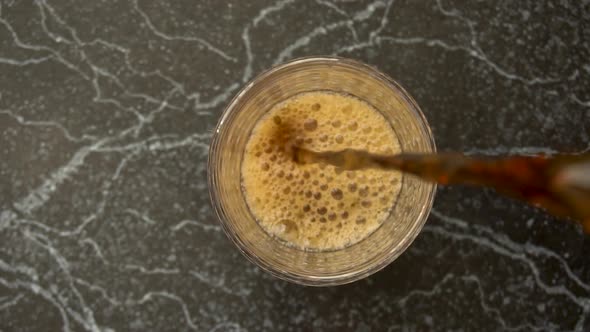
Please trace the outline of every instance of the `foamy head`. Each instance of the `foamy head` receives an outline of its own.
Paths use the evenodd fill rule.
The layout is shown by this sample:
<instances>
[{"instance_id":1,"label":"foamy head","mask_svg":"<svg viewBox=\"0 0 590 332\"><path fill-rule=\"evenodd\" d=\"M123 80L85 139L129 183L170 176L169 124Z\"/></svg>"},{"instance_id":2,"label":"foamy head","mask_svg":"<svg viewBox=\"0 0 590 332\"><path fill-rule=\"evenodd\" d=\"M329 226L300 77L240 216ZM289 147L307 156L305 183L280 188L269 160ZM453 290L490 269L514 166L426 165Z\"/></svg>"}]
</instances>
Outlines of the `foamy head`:
<instances>
[{"instance_id":1,"label":"foamy head","mask_svg":"<svg viewBox=\"0 0 590 332\"><path fill-rule=\"evenodd\" d=\"M346 171L322 164L296 164L287 150L290 143L314 151L339 150L346 148L363 149L376 153L400 153L399 143L390 125L380 113L364 102L354 97L326 92L313 92L295 96L276 106L258 122L247 143L242 168L242 178L243 190L250 209L263 229L272 235L300 248L310 250L331 250L340 249L358 242L376 230L387 217L401 187L401 174L397 172L371 169L367 170Z\"/></svg>"}]
</instances>

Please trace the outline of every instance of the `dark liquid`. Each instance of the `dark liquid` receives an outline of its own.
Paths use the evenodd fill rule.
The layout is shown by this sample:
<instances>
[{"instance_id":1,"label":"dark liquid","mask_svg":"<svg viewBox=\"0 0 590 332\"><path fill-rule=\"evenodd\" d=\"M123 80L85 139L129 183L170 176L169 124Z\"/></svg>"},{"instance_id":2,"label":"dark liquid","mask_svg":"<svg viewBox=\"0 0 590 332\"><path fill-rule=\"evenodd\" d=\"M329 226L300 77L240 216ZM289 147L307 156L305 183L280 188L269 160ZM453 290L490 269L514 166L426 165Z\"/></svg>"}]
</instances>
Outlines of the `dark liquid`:
<instances>
[{"instance_id":1,"label":"dark liquid","mask_svg":"<svg viewBox=\"0 0 590 332\"><path fill-rule=\"evenodd\" d=\"M323 162L348 169L356 169L371 168L400 170L404 172L413 174L423 179L442 184L464 184L491 187L506 195L523 200L533 205L542 207L558 216L569 216L582 221L587 232L590 231L590 155L565 155L552 157L542 156L520 156L491 158L487 157L471 157L456 153L424 154L377 155L362 151L348 149L334 152L316 152L303 149L295 149L294 158L300 162Z\"/></svg>"},{"instance_id":2,"label":"dark liquid","mask_svg":"<svg viewBox=\"0 0 590 332\"><path fill-rule=\"evenodd\" d=\"M585 172L586 176L590 175L590 156L519 156L500 158L486 158L468 157L458 154L439 154L437 155L405 155L396 158L391 167L416 175L424 179L443 184L465 184L491 187L506 195L523 200L533 205L542 207L558 216L566 216L576 218L582 222L586 231L590 232L590 194L587 187L579 186L567 176L573 171ZM571 167L578 167L577 171Z\"/></svg>"}]
</instances>

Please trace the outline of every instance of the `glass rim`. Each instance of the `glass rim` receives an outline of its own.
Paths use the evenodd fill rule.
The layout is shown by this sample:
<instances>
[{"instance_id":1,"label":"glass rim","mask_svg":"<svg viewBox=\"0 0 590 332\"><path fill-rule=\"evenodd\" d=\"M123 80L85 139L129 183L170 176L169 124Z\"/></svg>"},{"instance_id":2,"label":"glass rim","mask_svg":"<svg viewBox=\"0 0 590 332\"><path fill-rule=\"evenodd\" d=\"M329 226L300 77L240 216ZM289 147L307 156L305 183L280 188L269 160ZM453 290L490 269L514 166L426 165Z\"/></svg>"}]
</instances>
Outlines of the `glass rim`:
<instances>
[{"instance_id":1,"label":"glass rim","mask_svg":"<svg viewBox=\"0 0 590 332\"><path fill-rule=\"evenodd\" d=\"M248 260L272 275L280 279L307 286L330 286L346 284L362 279L379 271L391 263L403 253L415 239L424 225L430 213L433 203L437 186L432 182L426 199L417 218L412 224L411 228L396 247L387 252L383 252L383 259L369 268L363 270L347 272L334 275L300 275L277 269L267 262L249 251L249 246L242 242L229 227L227 223L225 213L220 205L219 192L215 189L218 179L216 170L213 166L220 142L221 129L225 127L229 118L235 113L240 111L239 105L241 101L248 97L248 93L257 85L280 71L306 64L327 64L332 63L352 67L364 72L374 79L381 81L390 89L399 92L400 96L410 105L409 109L416 118L424 131L429 146L432 152L436 152L436 146L431 129L426 118L416 102L402 86L390 77L374 67L356 60L335 56L309 56L294 59L272 67L255 76L238 91L228 104L222 113L216 125L212 135L209 147L207 169L209 195L214 212L224 232L229 239Z\"/></svg>"}]
</instances>

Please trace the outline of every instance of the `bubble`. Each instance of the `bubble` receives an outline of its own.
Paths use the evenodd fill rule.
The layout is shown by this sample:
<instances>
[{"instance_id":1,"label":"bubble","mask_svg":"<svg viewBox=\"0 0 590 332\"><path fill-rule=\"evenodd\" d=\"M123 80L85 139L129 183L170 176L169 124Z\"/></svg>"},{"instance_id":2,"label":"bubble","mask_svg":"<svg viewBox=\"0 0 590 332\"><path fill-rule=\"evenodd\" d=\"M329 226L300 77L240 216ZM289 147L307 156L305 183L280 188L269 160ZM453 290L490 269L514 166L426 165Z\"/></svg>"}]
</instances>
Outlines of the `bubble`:
<instances>
[{"instance_id":1,"label":"bubble","mask_svg":"<svg viewBox=\"0 0 590 332\"><path fill-rule=\"evenodd\" d=\"M369 190L370 189L366 186L364 187L359 189L359 195L360 197L364 197L368 196Z\"/></svg>"},{"instance_id":2,"label":"bubble","mask_svg":"<svg viewBox=\"0 0 590 332\"><path fill-rule=\"evenodd\" d=\"M317 129L318 125L317 120L313 119L314 118L310 118L305 120L303 126L305 130L309 131L313 131Z\"/></svg>"},{"instance_id":3,"label":"bubble","mask_svg":"<svg viewBox=\"0 0 590 332\"><path fill-rule=\"evenodd\" d=\"M348 125L348 129L351 131L354 131L358 129L358 124L354 121L352 122Z\"/></svg>"},{"instance_id":4,"label":"bubble","mask_svg":"<svg viewBox=\"0 0 590 332\"><path fill-rule=\"evenodd\" d=\"M260 157L262 154L263 153L259 151L255 153L256 158L257 157Z\"/></svg>"},{"instance_id":5,"label":"bubble","mask_svg":"<svg viewBox=\"0 0 590 332\"><path fill-rule=\"evenodd\" d=\"M307 191L306 190L305 195L307 198L311 198L313 194L312 193L311 191Z\"/></svg>"},{"instance_id":6,"label":"bubble","mask_svg":"<svg viewBox=\"0 0 590 332\"><path fill-rule=\"evenodd\" d=\"M312 138L307 138L306 140L305 138L305 143L310 144L314 141L313 140Z\"/></svg>"},{"instance_id":7,"label":"bubble","mask_svg":"<svg viewBox=\"0 0 590 332\"><path fill-rule=\"evenodd\" d=\"M371 132L372 130L373 129L369 126L365 126L367 127L364 127L362 131L363 131L363 133L367 134Z\"/></svg>"},{"instance_id":8,"label":"bubble","mask_svg":"<svg viewBox=\"0 0 590 332\"><path fill-rule=\"evenodd\" d=\"M312 184L315 186L319 185L319 181L318 180L314 180L313 179Z\"/></svg>"},{"instance_id":9,"label":"bubble","mask_svg":"<svg viewBox=\"0 0 590 332\"><path fill-rule=\"evenodd\" d=\"M366 208L372 207L370 206L372 205L371 201L367 200L363 200L365 201L361 201L361 206L365 207Z\"/></svg>"},{"instance_id":10,"label":"bubble","mask_svg":"<svg viewBox=\"0 0 590 332\"><path fill-rule=\"evenodd\" d=\"M268 163L264 163L261 165L261 169L264 171L268 171L270 168L269 164Z\"/></svg>"},{"instance_id":11,"label":"bubble","mask_svg":"<svg viewBox=\"0 0 590 332\"><path fill-rule=\"evenodd\" d=\"M331 192L332 197L337 200L341 200L343 198L343 194L342 190L338 188L333 188Z\"/></svg>"},{"instance_id":12,"label":"bubble","mask_svg":"<svg viewBox=\"0 0 590 332\"><path fill-rule=\"evenodd\" d=\"M301 146L304 142L304 138L300 136L297 136L295 139L295 145L297 146Z\"/></svg>"},{"instance_id":13,"label":"bubble","mask_svg":"<svg viewBox=\"0 0 590 332\"><path fill-rule=\"evenodd\" d=\"M350 192L354 192L356 191L358 187L356 183L349 183L348 185L348 189Z\"/></svg>"},{"instance_id":14,"label":"bubble","mask_svg":"<svg viewBox=\"0 0 590 332\"><path fill-rule=\"evenodd\" d=\"M347 171L346 174L347 178L352 179L354 179L356 175L354 171Z\"/></svg>"},{"instance_id":15,"label":"bubble","mask_svg":"<svg viewBox=\"0 0 590 332\"><path fill-rule=\"evenodd\" d=\"M283 189L283 193L285 194L289 194L291 192L291 188L290 187L286 187Z\"/></svg>"},{"instance_id":16,"label":"bubble","mask_svg":"<svg viewBox=\"0 0 590 332\"><path fill-rule=\"evenodd\" d=\"M365 224L366 222L366 218L359 216L355 221L356 224L358 225Z\"/></svg>"},{"instance_id":17,"label":"bubble","mask_svg":"<svg viewBox=\"0 0 590 332\"><path fill-rule=\"evenodd\" d=\"M283 170L280 170L277 174L278 177L280 178L284 177L285 174Z\"/></svg>"},{"instance_id":18,"label":"bubble","mask_svg":"<svg viewBox=\"0 0 590 332\"><path fill-rule=\"evenodd\" d=\"M389 182L393 185L394 185L398 183L399 181L396 177L395 179L393 179Z\"/></svg>"},{"instance_id":19,"label":"bubble","mask_svg":"<svg viewBox=\"0 0 590 332\"><path fill-rule=\"evenodd\" d=\"M321 104L318 103L314 103L311 107L311 108L313 111L317 111L321 109Z\"/></svg>"},{"instance_id":20,"label":"bubble","mask_svg":"<svg viewBox=\"0 0 590 332\"><path fill-rule=\"evenodd\" d=\"M316 218L311 218L311 220L310 220L312 223L316 221Z\"/></svg>"},{"instance_id":21,"label":"bubble","mask_svg":"<svg viewBox=\"0 0 590 332\"><path fill-rule=\"evenodd\" d=\"M374 123L378 119L370 116L366 118L363 108L356 109L357 102L342 100L332 110L332 104L323 105L324 99L296 99L276 108L266 119L266 123L258 133L252 132L252 143L260 146L247 151L251 157L245 159L246 165L243 169L249 171L254 182L248 180L245 184L260 184L261 188L252 188L254 209L262 211L261 226L266 227L274 225L276 221L289 220L295 222L299 229L298 237L291 243L302 248L329 249L355 243L366 236L372 230L355 222L359 215L364 217L366 224L378 226L387 215L395 198L393 194L399 187L399 181L396 186L389 185L392 179L400 176L372 170L357 170L351 178L345 176L348 170L321 163L303 165L294 163L284 144L296 144L296 138L300 139L298 143L303 147L320 150L336 150L348 147L368 149L376 153L383 153L385 148L392 147L396 151L397 146L386 124ZM317 124L315 131L309 131L304 128L304 120L314 118ZM320 111L313 113L311 107L316 102L322 103ZM367 197L360 197L359 189L368 187ZM259 167L265 161L269 166L268 172L263 172ZM358 126L355 131L349 131L348 126L355 121ZM345 117L340 111L346 106L351 115ZM363 136L373 144L370 146L361 142ZM381 136L386 136L388 140L379 147ZM280 113L281 107L289 107L289 113ZM373 204L370 208L363 208L366 200ZM327 211L323 214L318 213L319 207L324 207ZM377 134L378 127L383 127L387 130ZM361 179L366 172L368 176L365 183ZM280 117L280 125L275 122L275 116ZM266 154L265 148L270 148L272 153ZM376 179L375 184L370 184L371 177ZM278 174L281 169L284 174L281 179ZM275 234L284 240L288 240L285 236ZM370 133L365 132L367 126L371 127ZM353 194L349 188L349 184L353 184ZM265 198L266 192L270 192L271 197ZM352 202L356 203L356 207L351 209ZM271 198L278 193L279 199ZM290 171L288 166L294 166L294 170ZM354 232L353 227L358 228L358 233ZM254 159L257 152L261 156ZM257 197L264 198L256 202ZM290 211L293 217L287 217ZM316 185L311 183L317 179ZM286 206L285 212L280 210ZM326 232L319 231L323 227ZM291 189L286 193L286 187Z\"/></svg>"},{"instance_id":22,"label":"bubble","mask_svg":"<svg viewBox=\"0 0 590 332\"><path fill-rule=\"evenodd\" d=\"M345 105L347 106L343 107L341 111L345 114L350 114L352 110L352 106L350 105Z\"/></svg>"},{"instance_id":23,"label":"bubble","mask_svg":"<svg viewBox=\"0 0 590 332\"><path fill-rule=\"evenodd\" d=\"M280 116L275 115L273 118L273 122L277 125L280 125L282 121L280 117Z\"/></svg>"}]
</instances>

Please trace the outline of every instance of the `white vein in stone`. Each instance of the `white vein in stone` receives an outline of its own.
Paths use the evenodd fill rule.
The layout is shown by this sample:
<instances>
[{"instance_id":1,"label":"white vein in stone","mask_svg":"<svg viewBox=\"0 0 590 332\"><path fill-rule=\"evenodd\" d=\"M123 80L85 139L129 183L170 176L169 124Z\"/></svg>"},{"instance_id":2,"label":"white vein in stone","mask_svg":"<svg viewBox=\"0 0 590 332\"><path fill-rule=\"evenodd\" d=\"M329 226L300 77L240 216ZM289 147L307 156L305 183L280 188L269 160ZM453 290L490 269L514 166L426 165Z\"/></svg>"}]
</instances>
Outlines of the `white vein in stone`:
<instances>
[{"instance_id":1,"label":"white vein in stone","mask_svg":"<svg viewBox=\"0 0 590 332\"><path fill-rule=\"evenodd\" d=\"M233 94L235 90L239 88L239 83L233 83L226 88L223 92L215 96L211 100L204 102L200 102L200 93L194 93L188 96L187 99L194 99L194 108L197 110L209 109L214 108L218 106L227 101Z\"/></svg>"},{"instance_id":2,"label":"white vein in stone","mask_svg":"<svg viewBox=\"0 0 590 332\"><path fill-rule=\"evenodd\" d=\"M87 156L94 150L106 142L105 138L91 145L85 146L78 150L68 162L54 172L38 187L33 190L24 198L14 204L17 209L24 214L29 215L48 201L59 185L71 177L84 163Z\"/></svg>"},{"instance_id":3,"label":"white vein in stone","mask_svg":"<svg viewBox=\"0 0 590 332\"><path fill-rule=\"evenodd\" d=\"M40 222L34 220L24 219L19 220L18 222L24 224L28 224L42 229L47 232L53 233L59 236L64 237L69 237L79 235L90 223L96 219L96 214L92 214L85 218L80 225L75 228L71 230L62 230L52 227Z\"/></svg>"},{"instance_id":4,"label":"white vein in stone","mask_svg":"<svg viewBox=\"0 0 590 332\"><path fill-rule=\"evenodd\" d=\"M84 298L74 284L74 280L70 271L70 265L66 258L53 246L48 238L41 234L25 230L23 233L24 237L46 250L55 261L62 272L68 283L70 289L77 299L81 310L81 313L76 312L72 307L65 306L66 311L77 321L83 325L88 331L97 332L101 332L95 320L93 311L86 303ZM57 293L58 298L61 298L61 294ZM65 299L61 302L67 302Z\"/></svg>"},{"instance_id":5,"label":"white vein in stone","mask_svg":"<svg viewBox=\"0 0 590 332\"><path fill-rule=\"evenodd\" d=\"M56 61L58 61L64 65L68 68L74 71L84 78L88 80L89 76L85 74L82 70L73 64L63 58L60 53L53 49L48 47L28 44L21 41L13 27L4 18L0 17L0 24L4 25L10 33L14 43L17 46L24 49L36 51L43 51L51 53Z\"/></svg>"},{"instance_id":6,"label":"white vein in stone","mask_svg":"<svg viewBox=\"0 0 590 332\"><path fill-rule=\"evenodd\" d=\"M143 274L154 275L175 275L180 273L180 270L176 268L172 269L164 268L147 268L140 265L132 264L126 264L122 267L127 270L133 271L137 271Z\"/></svg>"},{"instance_id":7,"label":"white vein in stone","mask_svg":"<svg viewBox=\"0 0 590 332\"><path fill-rule=\"evenodd\" d=\"M51 31L47 26L47 17L45 12L45 8L51 8L46 2L42 0L35 1L35 2L39 8L40 13L41 17L41 25L43 29L49 37L55 41L55 42L60 43L72 44L73 42L66 38ZM55 19L56 17L55 12L51 11L50 12ZM64 22L60 22L58 19L58 22L62 23Z\"/></svg>"},{"instance_id":8,"label":"white vein in stone","mask_svg":"<svg viewBox=\"0 0 590 332\"><path fill-rule=\"evenodd\" d=\"M437 0L437 7L442 14L448 17L458 19L466 24L471 34L471 47L474 52L469 52L470 55L484 62L498 74L510 80L516 80L528 85L554 83L562 80L558 78L542 78L536 77L530 78L526 78L508 71L489 59L489 58L479 45L477 38L477 33L475 29L475 23L471 20L461 15L459 11L455 9L447 9L443 7L442 0Z\"/></svg>"},{"instance_id":9,"label":"white vein in stone","mask_svg":"<svg viewBox=\"0 0 590 332\"><path fill-rule=\"evenodd\" d=\"M177 224L171 227L172 232L176 232L188 226L194 226L199 228L205 231L213 231L217 232L221 231L221 230L220 226L216 225L206 224L202 222L194 220L182 220Z\"/></svg>"},{"instance_id":10,"label":"white vein in stone","mask_svg":"<svg viewBox=\"0 0 590 332\"><path fill-rule=\"evenodd\" d=\"M64 305L55 299L53 294L42 287L37 283L20 280L18 280L11 282L7 280L0 276L0 284L10 289L24 289L30 291L33 295L40 296L48 302L52 304L59 312L63 323L62 328L62 332L71 332L70 321L68 317L68 314L64 308ZM7 264L0 260L0 269L1 269L7 272L14 272L19 270L11 267Z\"/></svg>"},{"instance_id":11,"label":"white vein in stone","mask_svg":"<svg viewBox=\"0 0 590 332\"><path fill-rule=\"evenodd\" d=\"M234 322L224 322L217 324L210 329L209 332L246 332L247 330L240 325Z\"/></svg>"},{"instance_id":12,"label":"white vein in stone","mask_svg":"<svg viewBox=\"0 0 590 332\"><path fill-rule=\"evenodd\" d=\"M13 297L4 297L0 298L0 311L2 311L14 306L18 304L19 302L25 295L21 293L20 293Z\"/></svg>"},{"instance_id":13,"label":"white vein in stone","mask_svg":"<svg viewBox=\"0 0 590 332\"><path fill-rule=\"evenodd\" d=\"M242 297L249 294L249 292L242 290L235 291L227 287L225 283L225 275L218 275L213 276L199 272L200 271L191 270L193 271L189 271L189 274L199 281L212 288L217 289L226 294L234 296Z\"/></svg>"},{"instance_id":14,"label":"white vein in stone","mask_svg":"<svg viewBox=\"0 0 590 332\"><path fill-rule=\"evenodd\" d=\"M340 8L339 6L334 3L328 0L315 0L316 3L320 5L325 6L331 9L337 13L345 17L348 17L348 13Z\"/></svg>"},{"instance_id":15,"label":"white vein in stone","mask_svg":"<svg viewBox=\"0 0 590 332\"><path fill-rule=\"evenodd\" d=\"M112 305L116 307L122 304L122 302L108 295L108 292L104 288L94 284L92 284L80 278L74 278L74 281L79 284L85 287L94 292L98 292L101 296L103 298L107 301Z\"/></svg>"},{"instance_id":16,"label":"white vein in stone","mask_svg":"<svg viewBox=\"0 0 590 332\"><path fill-rule=\"evenodd\" d=\"M549 295L556 295L565 297L580 307L584 309L590 305L590 301L587 297L583 297L573 294L571 290L562 285L548 285L541 277L537 264L523 252L515 252L511 249L501 245L489 238L476 236L468 233L463 233L453 232L438 226L429 226L424 229L424 231L442 235L456 240L472 242L479 246L489 249L497 254L519 262L528 267L534 278L536 285L542 290ZM432 214L437 216L437 211Z\"/></svg>"},{"instance_id":17,"label":"white vein in stone","mask_svg":"<svg viewBox=\"0 0 590 332\"><path fill-rule=\"evenodd\" d=\"M505 234L499 233L488 227L472 224L460 219L447 216L441 213L437 209L432 209L431 213L440 220L448 224L464 230L474 230L480 235L484 236L502 246L514 252L523 253L528 253L537 256L543 256L552 258L557 260L569 279L575 282L577 286L581 287L590 292L590 284L584 282L574 273L569 265L564 259L563 257L555 252L543 247L529 243L521 244L512 240Z\"/></svg>"},{"instance_id":18,"label":"white vein in stone","mask_svg":"<svg viewBox=\"0 0 590 332\"><path fill-rule=\"evenodd\" d=\"M366 20L371 17L376 10L385 6L387 6L381 1L377 1L370 4L362 11L355 13L351 19L343 20L316 27L312 31L297 39L292 43L280 51L278 55L273 62L274 65L281 63L292 56L293 52L300 48L306 46L314 39L319 36L328 34L332 31L345 27L356 22L360 22Z\"/></svg>"},{"instance_id":19,"label":"white vein in stone","mask_svg":"<svg viewBox=\"0 0 590 332\"><path fill-rule=\"evenodd\" d=\"M278 12L284 9L288 5L294 2L294 0L280 0L274 4L265 8L261 9L258 13L252 20L243 30L241 36L244 43L246 54L246 63L243 72L242 79L242 83L247 82L252 76L252 67L254 59L254 54L251 49L250 30L251 28L255 27L270 14Z\"/></svg>"},{"instance_id":20,"label":"white vein in stone","mask_svg":"<svg viewBox=\"0 0 590 332\"><path fill-rule=\"evenodd\" d=\"M96 241L91 238L85 238L79 241L82 244L88 244L93 250L96 254L96 256L100 258L103 263L107 263L107 262L103 253L100 247L96 242Z\"/></svg>"},{"instance_id":21,"label":"white vein in stone","mask_svg":"<svg viewBox=\"0 0 590 332\"><path fill-rule=\"evenodd\" d=\"M180 297L174 294L168 292L162 291L155 292L150 292L145 294L138 302L138 304L142 304L152 300L158 297L166 299L171 300L178 303L181 307L187 326L193 330L198 330L198 326L194 323L187 305Z\"/></svg>"},{"instance_id":22,"label":"white vein in stone","mask_svg":"<svg viewBox=\"0 0 590 332\"><path fill-rule=\"evenodd\" d=\"M332 2L328 0L315 0L316 3L323 6L327 7L331 9L337 13L345 17L349 17L348 16L347 12L338 7L337 5Z\"/></svg>"},{"instance_id":23,"label":"white vein in stone","mask_svg":"<svg viewBox=\"0 0 590 332\"><path fill-rule=\"evenodd\" d=\"M225 52L218 48L214 46L209 42L202 38L189 36L174 36L167 34L156 28L150 18L140 7L137 0L133 0L134 8L140 15L150 30L157 36L165 40L174 41L174 40L179 41L195 42L199 44L208 50L218 55L224 59L233 62L237 62L236 58L229 55Z\"/></svg>"},{"instance_id":24,"label":"white vein in stone","mask_svg":"<svg viewBox=\"0 0 590 332\"><path fill-rule=\"evenodd\" d=\"M0 64L22 67L30 65L35 65L43 63L48 61L54 58L54 56L44 56L46 57L35 58L31 58L23 60L17 60L8 58L0 57Z\"/></svg>"},{"instance_id":25,"label":"white vein in stone","mask_svg":"<svg viewBox=\"0 0 590 332\"><path fill-rule=\"evenodd\" d=\"M149 217L148 215L144 213L140 213L140 212L134 209L132 209L128 208L123 211L141 220L147 224L149 225L153 225L157 224L157 222Z\"/></svg>"},{"instance_id":26,"label":"white vein in stone","mask_svg":"<svg viewBox=\"0 0 590 332\"><path fill-rule=\"evenodd\" d=\"M65 138L70 141L75 142L92 141L98 139L94 136L90 135L84 135L81 137L77 137L71 134L68 129L61 124L55 121L38 121L26 120L21 116L10 111L6 110L0 110L0 114L6 115L12 118L17 121L20 125L24 126L43 127L48 127L57 129L61 131Z\"/></svg>"}]
</instances>

